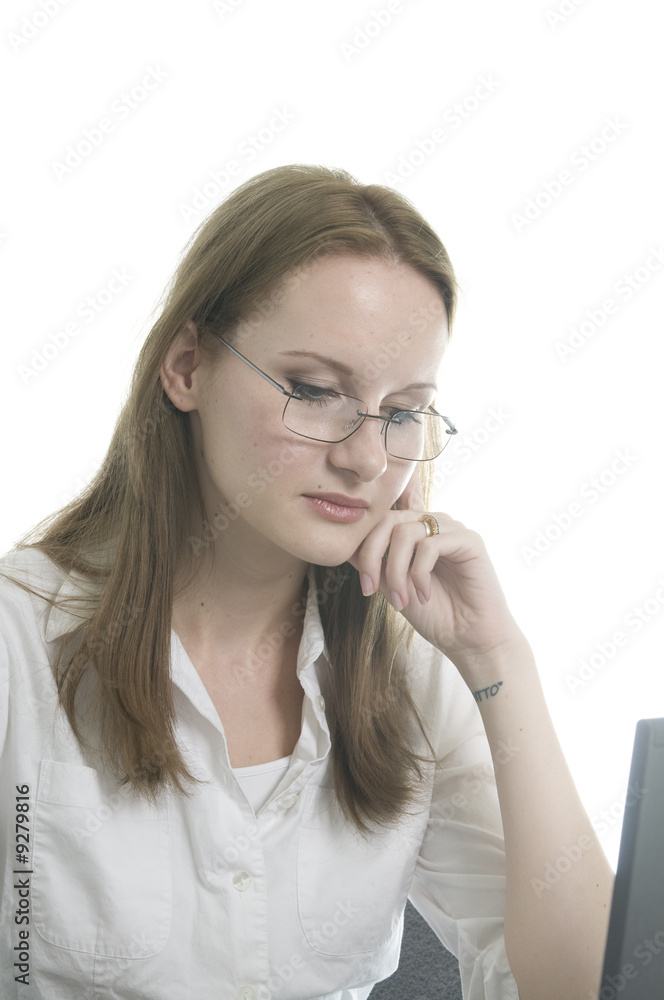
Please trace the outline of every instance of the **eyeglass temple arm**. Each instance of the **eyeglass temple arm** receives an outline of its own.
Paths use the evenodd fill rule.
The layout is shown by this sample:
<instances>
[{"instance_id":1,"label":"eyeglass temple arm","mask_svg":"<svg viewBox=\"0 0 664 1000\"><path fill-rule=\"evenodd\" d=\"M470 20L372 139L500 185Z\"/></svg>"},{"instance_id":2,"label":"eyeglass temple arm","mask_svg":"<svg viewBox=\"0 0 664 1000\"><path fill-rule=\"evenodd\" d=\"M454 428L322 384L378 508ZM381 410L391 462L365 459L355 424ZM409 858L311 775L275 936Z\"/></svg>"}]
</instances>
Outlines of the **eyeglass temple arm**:
<instances>
[{"instance_id":1,"label":"eyeglass temple arm","mask_svg":"<svg viewBox=\"0 0 664 1000\"><path fill-rule=\"evenodd\" d=\"M236 355L273 386L279 390L283 394L290 398L301 399L302 397L291 393L260 369L256 366L243 355L228 343L218 334L213 331L209 331Z\"/></svg>"},{"instance_id":2,"label":"eyeglass temple arm","mask_svg":"<svg viewBox=\"0 0 664 1000\"><path fill-rule=\"evenodd\" d=\"M291 398L301 400L302 397L289 392L272 378L256 366L243 355L228 343L218 334L213 331L210 331L215 337L232 351L237 356L283 394ZM448 426L447 434L452 435L457 434L457 430L453 423L445 416L439 413L431 406L430 410L443 418Z\"/></svg>"},{"instance_id":3,"label":"eyeglass temple arm","mask_svg":"<svg viewBox=\"0 0 664 1000\"><path fill-rule=\"evenodd\" d=\"M447 417L441 414L431 405L428 409L435 414L442 417L442 418L446 423L448 427L446 433L451 436L458 433L457 429L451 420Z\"/></svg>"}]
</instances>

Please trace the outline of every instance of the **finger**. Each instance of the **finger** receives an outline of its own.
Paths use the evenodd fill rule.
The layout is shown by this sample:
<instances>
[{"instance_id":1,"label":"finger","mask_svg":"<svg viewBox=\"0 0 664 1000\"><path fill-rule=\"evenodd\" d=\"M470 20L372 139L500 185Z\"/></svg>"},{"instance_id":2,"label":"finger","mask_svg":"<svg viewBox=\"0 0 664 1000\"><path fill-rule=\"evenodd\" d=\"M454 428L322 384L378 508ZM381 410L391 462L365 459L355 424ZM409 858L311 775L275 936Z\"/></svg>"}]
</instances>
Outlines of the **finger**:
<instances>
[{"instance_id":1,"label":"finger","mask_svg":"<svg viewBox=\"0 0 664 1000\"><path fill-rule=\"evenodd\" d=\"M419 546L423 545L426 539L424 532L424 525L417 521L408 521L396 525L392 533L388 555L383 568L384 585L387 592L386 596L396 609L400 610L409 603L412 595L409 585L409 572L411 564L416 556Z\"/></svg>"},{"instance_id":2,"label":"finger","mask_svg":"<svg viewBox=\"0 0 664 1000\"><path fill-rule=\"evenodd\" d=\"M427 539L425 525L410 514L403 513L395 525L394 518L400 516L392 512L391 516L380 521L367 535L359 548L353 555L353 564L360 575L364 594L373 593L380 587L381 577L384 570L384 559L389 559L392 549L394 530L398 524L408 524L412 526L410 535L411 545L411 554L416 543ZM447 532L455 528L465 528L460 523L455 521L447 514L436 512L435 516L439 524L440 532ZM370 586L371 590L365 589L365 581Z\"/></svg>"},{"instance_id":3,"label":"finger","mask_svg":"<svg viewBox=\"0 0 664 1000\"><path fill-rule=\"evenodd\" d=\"M431 597L431 579L434 568L441 558L450 560L454 562L462 561L473 555L472 544L473 540L467 529L458 524L456 526L448 525L445 531L427 541L427 544L418 545L413 559L409 569L409 577L415 590L421 592L425 599L422 603L426 603Z\"/></svg>"},{"instance_id":4,"label":"finger","mask_svg":"<svg viewBox=\"0 0 664 1000\"><path fill-rule=\"evenodd\" d=\"M439 520L440 532L437 536L421 536L419 522L404 522L393 529L389 550L383 569L385 595L398 610L406 606L418 590L423 594L422 598L417 595L422 604L431 596L431 573L439 558L464 559L472 555L472 537L465 526L446 515L436 515Z\"/></svg>"},{"instance_id":5,"label":"finger","mask_svg":"<svg viewBox=\"0 0 664 1000\"><path fill-rule=\"evenodd\" d=\"M359 573L364 595L374 593L379 589L383 567L383 561L389 551L395 526L395 518L400 516L392 511L390 516L383 519L368 533L358 550L353 554L355 566ZM421 524L419 534L423 537L424 526ZM403 514L401 516L405 522L409 515ZM410 518L412 524L412 514Z\"/></svg>"}]
</instances>

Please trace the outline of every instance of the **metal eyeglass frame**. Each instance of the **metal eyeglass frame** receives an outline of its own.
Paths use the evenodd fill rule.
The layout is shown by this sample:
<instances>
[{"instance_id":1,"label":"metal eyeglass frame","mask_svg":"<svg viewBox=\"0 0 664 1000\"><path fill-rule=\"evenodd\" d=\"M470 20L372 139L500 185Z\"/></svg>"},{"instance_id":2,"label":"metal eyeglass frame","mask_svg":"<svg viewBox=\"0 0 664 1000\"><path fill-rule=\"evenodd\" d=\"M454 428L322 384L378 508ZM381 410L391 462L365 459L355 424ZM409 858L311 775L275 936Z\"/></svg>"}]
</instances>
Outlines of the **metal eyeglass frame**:
<instances>
[{"instance_id":1,"label":"metal eyeglass frame","mask_svg":"<svg viewBox=\"0 0 664 1000\"><path fill-rule=\"evenodd\" d=\"M250 361L242 354L229 344L218 334L213 331L209 331L223 344L265 380L288 398L282 413L282 420L287 429L301 437L323 443L340 443L350 437L362 426L366 419L378 419L384 421L384 431L395 418L378 415L374 415L357 410L357 415L363 418L350 433L337 441L329 441L308 436L292 429L285 424L284 415L290 399L302 401L303 397L290 392ZM405 409L396 411L400 413L422 413L429 412L442 418L447 425L446 434L452 436L457 433L457 429L449 418L437 412L433 406L429 406L426 411L410 410ZM433 461L443 452L444 446L438 454L429 459L400 459L406 461ZM338 392L337 395L356 400L364 405L364 400ZM384 433L383 438L385 449L388 455L386 442L388 434ZM401 458L392 454L391 457Z\"/></svg>"}]
</instances>

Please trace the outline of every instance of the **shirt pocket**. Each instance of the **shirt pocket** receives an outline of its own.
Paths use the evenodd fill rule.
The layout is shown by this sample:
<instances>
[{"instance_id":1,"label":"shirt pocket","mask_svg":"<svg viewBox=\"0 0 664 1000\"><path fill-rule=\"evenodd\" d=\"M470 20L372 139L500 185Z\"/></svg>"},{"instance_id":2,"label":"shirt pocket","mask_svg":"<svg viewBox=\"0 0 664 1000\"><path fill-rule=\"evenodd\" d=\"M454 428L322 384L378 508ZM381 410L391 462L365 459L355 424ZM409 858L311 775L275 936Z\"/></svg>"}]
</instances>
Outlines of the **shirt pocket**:
<instances>
[{"instance_id":1,"label":"shirt pocket","mask_svg":"<svg viewBox=\"0 0 664 1000\"><path fill-rule=\"evenodd\" d=\"M420 843L426 824L426 812L363 838L355 826L345 820L338 804L334 787L310 787L304 804L298 844L297 887L299 917L307 942L321 955L368 956L382 950L398 947L402 931L402 916L413 875Z\"/></svg>"},{"instance_id":2,"label":"shirt pocket","mask_svg":"<svg viewBox=\"0 0 664 1000\"><path fill-rule=\"evenodd\" d=\"M170 930L172 898L168 804L153 806L132 796L128 785L120 787L92 768L72 763L42 760L34 816L33 872L31 885L34 925L41 937L54 946L111 958L148 958L162 950Z\"/></svg>"}]
</instances>

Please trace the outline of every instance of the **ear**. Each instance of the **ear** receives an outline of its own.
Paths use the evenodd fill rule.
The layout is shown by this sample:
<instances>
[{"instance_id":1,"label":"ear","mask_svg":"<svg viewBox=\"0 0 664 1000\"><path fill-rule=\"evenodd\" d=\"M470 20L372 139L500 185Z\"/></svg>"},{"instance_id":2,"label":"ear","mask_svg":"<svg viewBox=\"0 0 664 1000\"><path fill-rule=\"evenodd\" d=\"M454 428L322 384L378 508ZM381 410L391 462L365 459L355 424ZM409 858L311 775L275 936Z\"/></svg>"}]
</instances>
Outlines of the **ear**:
<instances>
[{"instance_id":1,"label":"ear","mask_svg":"<svg viewBox=\"0 0 664 1000\"><path fill-rule=\"evenodd\" d=\"M396 502L395 509L407 509L424 510L424 501L421 492L421 487L419 475L419 464L415 462L415 467L412 474L401 495Z\"/></svg>"},{"instance_id":2,"label":"ear","mask_svg":"<svg viewBox=\"0 0 664 1000\"><path fill-rule=\"evenodd\" d=\"M193 321L189 320L173 342L160 369L160 376L164 390L170 400L179 410L187 412L197 408L197 380L193 376L201 361L197 329Z\"/></svg>"}]
</instances>

